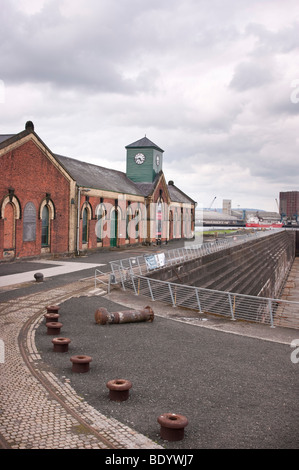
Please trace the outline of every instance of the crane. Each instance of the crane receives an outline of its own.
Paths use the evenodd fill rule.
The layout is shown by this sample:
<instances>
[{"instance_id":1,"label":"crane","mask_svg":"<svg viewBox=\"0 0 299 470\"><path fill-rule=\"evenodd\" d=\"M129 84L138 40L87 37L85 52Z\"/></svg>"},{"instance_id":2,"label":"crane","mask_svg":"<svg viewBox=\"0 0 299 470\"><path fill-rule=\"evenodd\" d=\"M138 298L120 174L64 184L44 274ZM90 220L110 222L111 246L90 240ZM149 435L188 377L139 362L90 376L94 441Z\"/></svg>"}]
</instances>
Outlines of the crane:
<instances>
[{"instance_id":1,"label":"crane","mask_svg":"<svg viewBox=\"0 0 299 470\"><path fill-rule=\"evenodd\" d=\"M211 203L209 207L210 210L216 198L216 196L215 196Z\"/></svg>"},{"instance_id":2,"label":"crane","mask_svg":"<svg viewBox=\"0 0 299 470\"><path fill-rule=\"evenodd\" d=\"M278 211L279 213L279 206L277 198L275 198L276 203L277 205Z\"/></svg>"}]
</instances>

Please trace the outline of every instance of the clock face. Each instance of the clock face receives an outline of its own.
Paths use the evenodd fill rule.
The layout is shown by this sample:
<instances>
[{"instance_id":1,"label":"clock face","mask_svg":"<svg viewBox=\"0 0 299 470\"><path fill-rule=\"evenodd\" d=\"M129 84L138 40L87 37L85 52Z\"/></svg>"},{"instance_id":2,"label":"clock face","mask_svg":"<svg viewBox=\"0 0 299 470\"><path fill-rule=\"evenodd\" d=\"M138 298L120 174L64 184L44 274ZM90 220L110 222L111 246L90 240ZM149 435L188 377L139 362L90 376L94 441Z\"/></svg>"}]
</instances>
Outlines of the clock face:
<instances>
[{"instance_id":1,"label":"clock face","mask_svg":"<svg viewBox=\"0 0 299 470\"><path fill-rule=\"evenodd\" d=\"M156 163L158 167L160 163L160 156L158 155L156 155Z\"/></svg>"},{"instance_id":2,"label":"clock face","mask_svg":"<svg viewBox=\"0 0 299 470\"><path fill-rule=\"evenodd\" d=\"M135 162L138 164L143 164L145 160L145 155L141 153L139 153L135 155Z\"/></svg>"}]
</instances>

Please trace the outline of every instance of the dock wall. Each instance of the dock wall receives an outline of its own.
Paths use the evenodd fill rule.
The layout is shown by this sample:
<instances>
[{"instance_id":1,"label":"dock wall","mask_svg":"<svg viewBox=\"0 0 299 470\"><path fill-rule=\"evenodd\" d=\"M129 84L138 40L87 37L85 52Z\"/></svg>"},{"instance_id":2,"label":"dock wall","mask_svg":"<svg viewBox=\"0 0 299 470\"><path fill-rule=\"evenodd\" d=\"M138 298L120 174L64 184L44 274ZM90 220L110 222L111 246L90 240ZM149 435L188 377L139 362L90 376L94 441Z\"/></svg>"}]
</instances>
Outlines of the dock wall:
<instances>
[{"instance_id":1,"label":"dock wall","mask_svg":"<svg viewBox=\"0 0 299 470\"><path fill-rule=\"evenodd\" d=\"M189 285L210 289L264 297L278 298L284 286L285 281L292 266L296 252L296 239L297 233L292 231L281 231L265 237L251 241L191 260L183 262L178 265L170 266L148 274L151 278L180 284Z\"/></svg>"}]
</instances>

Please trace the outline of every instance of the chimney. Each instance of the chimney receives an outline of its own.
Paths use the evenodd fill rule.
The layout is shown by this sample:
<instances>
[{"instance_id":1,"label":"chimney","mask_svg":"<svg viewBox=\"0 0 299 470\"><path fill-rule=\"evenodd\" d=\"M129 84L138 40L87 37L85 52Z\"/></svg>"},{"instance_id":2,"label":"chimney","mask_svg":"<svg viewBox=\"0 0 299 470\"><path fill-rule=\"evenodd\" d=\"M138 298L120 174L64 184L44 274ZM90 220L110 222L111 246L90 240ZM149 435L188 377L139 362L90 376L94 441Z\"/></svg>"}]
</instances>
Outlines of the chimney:
<instances>
[{"instance_id":1,"label":"chimney","mask_svg":"<svg viewBox=\"0 0 299 470\"><path fill-rule=\"evenodd\" d=\"M32 121L27 121L25 125L25 130L29 130L27 131L32 132L34 131L34 125Z\"/></svg>"}]
</instances>

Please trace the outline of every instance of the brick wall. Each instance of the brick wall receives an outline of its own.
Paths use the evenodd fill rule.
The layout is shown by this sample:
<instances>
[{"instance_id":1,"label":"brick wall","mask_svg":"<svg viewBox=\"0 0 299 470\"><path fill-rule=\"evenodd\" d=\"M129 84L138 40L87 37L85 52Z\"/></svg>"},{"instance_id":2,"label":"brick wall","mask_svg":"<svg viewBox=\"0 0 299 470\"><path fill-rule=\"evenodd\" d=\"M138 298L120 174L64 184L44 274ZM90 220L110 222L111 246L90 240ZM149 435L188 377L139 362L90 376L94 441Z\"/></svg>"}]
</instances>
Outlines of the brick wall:
<instances>
[{"instance_id":1,"label":"brick wall","mask_svg":"<svg viewBox=\"0 0 299 470\"><path fill-rule=\"evenodd\" d=\"M8 151L8 152L0 157L0 209L9 194L9 187L13 196L12 204L15 208L19 203L20 217L15 221L14 234L14 255L18 258L38 255L42 252L41 241L41 233L42 223L40 217L40 208L47 195L55 208L55 217L50 224L50 246L44 250L53 253L62 253L68 251L69 227L69 183L65 177L53 164L32 139ZM36 236L34 241L23 241L24 227L24 208L28 202L32 202L36 210ZM4 246L4 239L3 230L6 222L3 217L0 221L0 259L5 256L4 248L10 248Z\"/></svg>"}]
</instances>

